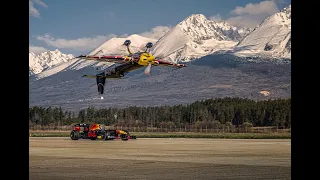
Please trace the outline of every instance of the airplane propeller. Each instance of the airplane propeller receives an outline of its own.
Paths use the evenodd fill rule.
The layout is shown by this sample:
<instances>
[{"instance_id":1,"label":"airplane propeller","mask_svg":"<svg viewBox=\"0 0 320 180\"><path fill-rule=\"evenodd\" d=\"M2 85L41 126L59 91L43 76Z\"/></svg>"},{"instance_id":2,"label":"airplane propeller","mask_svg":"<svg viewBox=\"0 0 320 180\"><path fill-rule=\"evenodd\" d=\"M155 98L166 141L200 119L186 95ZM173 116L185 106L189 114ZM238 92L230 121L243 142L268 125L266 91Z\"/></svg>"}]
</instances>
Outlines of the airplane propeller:
<instances>
[{"instance_id":1,"label":"airplane propeller","mask_svg":"<svg viewBox=\"0 0 320 180\"><path fill-rule=\"evenodd\" d=\"M144 72L146 75L150 75L151 67L152 66L150 62L147 67L146 67Z\"/></svg>"}]
</instances>

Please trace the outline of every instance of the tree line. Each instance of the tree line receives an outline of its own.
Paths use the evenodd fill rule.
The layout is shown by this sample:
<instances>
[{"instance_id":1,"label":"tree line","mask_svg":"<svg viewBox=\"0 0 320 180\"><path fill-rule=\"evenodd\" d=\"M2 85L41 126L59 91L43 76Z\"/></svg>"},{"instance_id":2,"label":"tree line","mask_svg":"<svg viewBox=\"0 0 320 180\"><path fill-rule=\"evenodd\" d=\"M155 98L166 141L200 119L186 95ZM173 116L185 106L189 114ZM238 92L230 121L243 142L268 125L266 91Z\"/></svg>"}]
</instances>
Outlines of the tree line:
<instances>
[{"instance_id":1,"label":"tree line","mask_svg":"<svg viewBox=\"0 0 320 180\"><path fill-rule=\"evenodd\" d=\"M227 124L237 126L244 124L250 124L255 127L260 126L276 126L279 128L291 128L291 99L280 99L257 101L240 98L221 98L217 99L210 99L198 101L185 105L166 106L144 107L133 106L124 108L97 108L91 106L78 112L65 111L60 107L41 107L37 106L29 107L29 124L38 125L69 125L73 123L100 123L109 126L153 127L166 127L170 126L179 127L202 127L211 128L221 124Z\"/></svg>"}]
</instances>

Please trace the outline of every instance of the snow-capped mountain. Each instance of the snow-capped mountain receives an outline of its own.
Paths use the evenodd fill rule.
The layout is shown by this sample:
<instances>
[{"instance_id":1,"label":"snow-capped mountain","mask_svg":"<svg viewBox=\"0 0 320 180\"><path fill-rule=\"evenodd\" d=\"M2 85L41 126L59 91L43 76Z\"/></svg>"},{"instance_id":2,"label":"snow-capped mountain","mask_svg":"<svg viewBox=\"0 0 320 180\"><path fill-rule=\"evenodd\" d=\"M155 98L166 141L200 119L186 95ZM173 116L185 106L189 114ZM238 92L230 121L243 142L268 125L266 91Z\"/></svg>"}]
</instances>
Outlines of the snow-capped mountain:
<instances>
[{"instance_id":1,"label":"snow-capped mountain","mask_svg":"<svg viewBox=\"0 0 320 180\"><path fill-rule=\"evenodd\" d=\"M152 51L156 57L166 57L167 59L175 62L180 61L190 61L188 60L199 58L206 55L211 54L219 50L228 50L235 46L242 37L246 35L247 31L241 30L240 34L238 29L230 25L225 21L219 22L214 21L207 19L204 15L200 14L194 14L179 23L161 38L157 42L152 50Z\"/></svg>"},{"instance_id":2,"label":"snow-capped mountain","mask_svg":"<svg viewBox=\"0 0 320 180\"><path fill-rule=\"evenodd\" d=\"M245 56L250 56L255 55L271 57L278 58L286 58L291 59L291 5L290 5L279 12L271 16L266 19L250 33L242 40L240 41L234 50L236 55Z\"/></svg>"},{"instance_id":3,"label":"snow-capped mountain","mask_svg":"<svg viewBox=\"0 0 320 180\"><path fill-rule=\"evenodd\" d=\"M29 69L29 76L34 75L33 71L31 69L30 71L30 66Z\"/></svg>"},{"instance_id":4,"label":"snow-capped mountain","mask_svg":"<svg viewBox=\"0 0 320 180\"><path fill-rule=\"evenodd\" d=\"M245 28L240 28L238 31L239 34L241 38L240 37L240 41L251 32L253 31L253 28L249 28L243 27Z\"/></svg>"},{"instance_id":5,"label":"snow-capped mountain","mask_svg":"<svg viewBox=\"0 0 320 180\"><path fill-rule=\"evenodd\" d=\"M131 40L130 49L132 52L143 51L144 46L149 42L155 43L158 40L154 39L148 38L135 34L132 35L131 35L126 38L113 38L107 41L103 44L96 48L96 49L89 53L89 55L104 55L108 54L113 55L119 55L128 54L127 48L123 44L125 40Z\"/></svg>"},{"instance_id":6,"label":"snow-capped mountain","mask_svg":"<svg viewBox=\"0 0 320 180\"><path fill-rule=\"evenodd\" d=\"M61 53L57 48L56 50L52 51L43 52L37 55L32 52L29 53L29 76L34 74L38 74L48 68L61 63L66 62L75 57L71 54L65 54Z\"/></svg>"}]
</instances>

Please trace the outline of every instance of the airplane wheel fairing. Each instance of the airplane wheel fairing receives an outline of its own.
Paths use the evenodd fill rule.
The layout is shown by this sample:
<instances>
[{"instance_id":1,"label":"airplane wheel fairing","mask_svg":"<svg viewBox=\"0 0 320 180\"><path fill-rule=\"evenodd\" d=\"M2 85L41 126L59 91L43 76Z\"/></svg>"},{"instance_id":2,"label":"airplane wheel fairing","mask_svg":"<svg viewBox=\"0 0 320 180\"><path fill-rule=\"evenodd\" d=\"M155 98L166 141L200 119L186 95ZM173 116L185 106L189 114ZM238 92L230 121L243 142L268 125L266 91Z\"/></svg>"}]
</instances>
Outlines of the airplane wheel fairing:
<instances>
[{"instance_id":1,"label":"airplane wheel fairing","mask_svg":"<svg viewBox=\"0 0 320 180\"><path fill-rule=\"evenodd\" d=\"M103 94L104 92L104 87L100 82L98 85L98 90L99 94Z\"/></svg>"}]
</instances>

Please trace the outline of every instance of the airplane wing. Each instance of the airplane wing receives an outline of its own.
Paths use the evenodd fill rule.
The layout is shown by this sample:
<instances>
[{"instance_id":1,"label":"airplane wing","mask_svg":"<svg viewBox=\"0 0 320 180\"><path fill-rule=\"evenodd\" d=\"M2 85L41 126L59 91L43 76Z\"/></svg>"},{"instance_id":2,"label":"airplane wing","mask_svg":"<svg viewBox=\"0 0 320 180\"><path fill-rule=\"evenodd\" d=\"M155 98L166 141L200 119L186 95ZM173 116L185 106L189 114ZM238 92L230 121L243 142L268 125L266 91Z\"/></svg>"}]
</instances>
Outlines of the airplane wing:
<instances>
[{"instance_id":1,"label":"airplane wing","mask_svg":"<svg viewBox=\"0 0 320 180\"><path fill-rule=\"evenodd\" d=\"M155 60L155 64L153 65L158 66L167 66L180 68L183 67L188 67L184 64L179 64L166 61L160 60Z\"/></svg>"},{"instance_id":2,"label":"airplane wing","mask_svg":"<svg viewBox=\"0 0 320 180\"><path fill-rule=\"evenodd\" d=\"M117 63L121 64L126 63L132 59L131 57L125 56L119 56L121 55L117 56L114 55L110 56L90 56L80 55L82 56L78 56L77 58L81 58L82 59L98 61L102 62L106 62Z\"/></svg>"}]
</instances>

